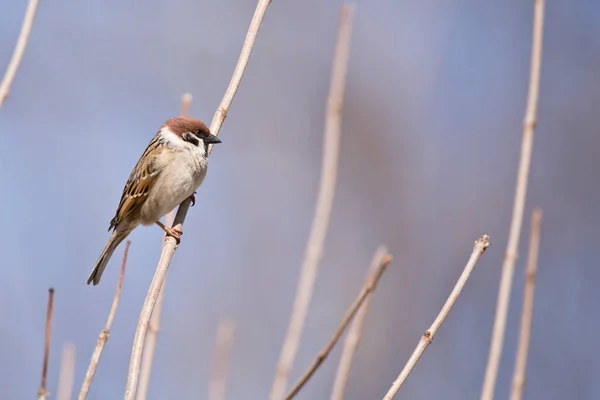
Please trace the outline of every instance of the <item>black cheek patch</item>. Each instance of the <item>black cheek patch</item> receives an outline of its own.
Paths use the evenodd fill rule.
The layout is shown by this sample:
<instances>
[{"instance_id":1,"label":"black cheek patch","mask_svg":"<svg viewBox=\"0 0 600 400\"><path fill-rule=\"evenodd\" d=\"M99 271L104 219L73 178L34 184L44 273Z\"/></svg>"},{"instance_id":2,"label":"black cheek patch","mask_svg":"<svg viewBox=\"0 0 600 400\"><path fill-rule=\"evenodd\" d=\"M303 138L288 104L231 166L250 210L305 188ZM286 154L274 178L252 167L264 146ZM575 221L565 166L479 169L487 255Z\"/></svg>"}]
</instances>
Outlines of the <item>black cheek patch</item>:
<instances>
[{"instance_id":1,"label":"black cheek patch","mask_svg":"<svg viewBox=\"0 0 600 400\"><path fill-rule=\"evenodd\" d=\"M199 139L193 134L188 132L183 135L183 140L191 143L196 146L200 145L199 144Z\"/></svg>"}]
</instances>

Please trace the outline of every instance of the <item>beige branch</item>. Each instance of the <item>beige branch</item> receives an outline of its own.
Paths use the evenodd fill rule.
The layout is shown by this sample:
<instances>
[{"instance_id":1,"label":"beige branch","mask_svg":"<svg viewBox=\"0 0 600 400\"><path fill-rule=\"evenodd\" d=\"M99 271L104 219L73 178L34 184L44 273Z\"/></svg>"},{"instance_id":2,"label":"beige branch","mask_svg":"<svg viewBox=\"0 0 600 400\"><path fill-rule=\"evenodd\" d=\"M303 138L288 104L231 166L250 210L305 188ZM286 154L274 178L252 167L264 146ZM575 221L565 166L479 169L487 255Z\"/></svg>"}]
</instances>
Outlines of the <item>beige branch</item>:
<instances>
[{"instance_id":1,"label":"beige branch","mask_svg":"<svg viewBox=\"0 0 600 400\"><path fill-rule=\"evenodd\" d=\"M332 391L331 400L343 400L344 392L346 387L352 361L355 352L360 340L364 323L370 300L370 296L365 299L363 304L357 312L355 317L352 322L345 340ZM376 250L369 269L368 276L375 276L383 258L388 251L383 245Z\"/></svg>"},{"instance_id":2,"label":"beige branch","mask_svg":"<svg viewBox=\"0 0 600 400\"><path fill-rule=\"evenodd\" d=\"M63 347L59 376L59 381L57 393L57 400L71 400L74 381L75 365L75 345L72 343L66 343Z\"/></svg>"},{"instance_id":3,"label":"beige branch","mask_svg":"<svg viewBox=\"0 0 600 400\"><path fill-rule=\"evenodd\" d=\"M354 9L353 5L344 4L341 9L337 40L331 75L331 81L326 109L326 117L324 131L324 145L320 183L314 217L310 234L305 251L292 312L286 336L281 351L269 400L280 400L285 392L290 371L298 349L316 278L319 263L321 259L333 202L335 191L341 130L341 118L350 44L350 39Z\"/></svg>"},{"instance_id":4,"label":"beige branch","mask_svg":"<svg viewBox=\"0 0 600 400\"><path fill-rule=\"evenodd\" d=\"M226 384L228 371L229 361L235 333L235 324L230 321L221 321L218 326L211 370L211 376L209 384L209 400L226 400Z\"/></svg>"},{"instance_id":5,"label":"beige branch","mask_svg":"<svg viewBox=\"0 0 600 400\"><path fill-rule=\"evenodd\" d=\"M19 36L12 56L2 81L0 84L0 108L2 107L4 100L8 97L11 85L21 61L27 43L38 4L38 0L29 0Z\"/></svg>"},{"instance_id":6,"label":"beige branch","mask_svg":"<svg viewBox=\"0 0 600 400\"><path fill-rule=\"evenodd\" d=\"M523 134L513 210L507 246L503 262L491 341L484 381L482 387L481 400L492 400L501 357L515 264L518 253L518 247L524 211L532 150L534 131L536 119L539 90L540 71L542 55L542 47L544 12L544 0L535 0L534 11L533 33L529 90L523 130Z\"/></svg>"},{"instance_id":7,"label":"beige branch","mask_svg":"<svg viewBox=\"0 0 600 400\"><path fill-rule=\"evenodd\" d=\"M529 249L525 278L525 283L519 342L516 359L510 400L521 400L526 380L526 367L528 352L533 311L534 294L537 269L542 219L542 211L537 207L532 214L531 221L531 227Z\"/></svg>"},{"instance_id":8,"label":"beige branch","mask_svg":"<svg viewBox=\"0 0 600 400\"><path fill-rule=\"evenodd\" d=\"M317 357L285 397L285 400L289 400L293 398L312 376L327 357L355 315L364 303L376 288L377 284L383 273L392 260L392 256L388 254L384 254L379 260L376 270L368 276L361 290L345 314L328 343L319 353Z\"/></svg>"},{"instance_id":9,"label":"beige branch","mask_svg":"<svg viewBox=\"0 0 600 400\"><path fill-rule=\"evenodd\" d=\"M84 400L87 396L97 367L105 345L109 337L112 324L119 301L124 277L128 253L131 243L128 239L125 248L121 268L121 270L112 305L104 328L100 333L94 350L90 360L82 386L77 400Z\"/></svg>"},{"instance_id":10,"label":"beige branch","mask_svg":"<svg viewBox=\"0 0 600 400\"><path fill-rule=\"evenodd\" d=\"M166 283L166 276L149 323L148 332L145 340L142 357L138 390L136 400L146 400L149 386L151 373L156 345L158 338L158 334L160 330L160 321L164 296L164 290ZM183 116L189 116L189 107L192 100L192 95L188 93L182 95L181 104L181 109L180 114ZM166 226L172 226L175 218L175 208L167 214L165 221ZM164 238L166 238L166 232Z\"/></svg>"},{"instance_id":11,"label":"beige branch","mask_svg":"<svg viewBox=\"0 0 600 400\"><path fill-rule=\"evenodd\" d=\"M448 315L455 302L456 302L468 279L476 264L489 245L489 237L484 235L476 241L471 256L451 293L442 308L440 312L429 329L425 331L415 349L404 367L383 399L386 400L392 400L395 396L423 354L426 349L431 343L435 335Z\"/></svg>"},{"instance_id":12,"label":"beige branch","mask_svg":"<svg viewBox=\"0 0 600 400\"><path fill-rule=\"evenodd\" d=\"M51 331L53 311L54 295L54 289L49 287L48 295L47 312L46 316L45 337L43 365L41 383L40 387L38 391L38 400L45 400L49 396L49 392L47 390L47 377L49 358Z\"/></svg>"},{"instance_id":13,"label":"beige branch","mask_svg":"<svg viewBox=\"0 0 600 400\"><path fill-rule=\"evenodd\" d=\"M133 400L136 394L144 343L150 319L166 276L169 265L177 246L174 238L170 237L165 239L160 259L140 314L133 343L127 380L124 400ZM218 136L220 129L239 86L250 56L260 25L271 0L259 0L248 31L239 59L228 87L211 124L211 133ZM179 207L174 222L175 226L181 230L191 203L191 199L186 199Z\"/></svg>"}]
</instances>

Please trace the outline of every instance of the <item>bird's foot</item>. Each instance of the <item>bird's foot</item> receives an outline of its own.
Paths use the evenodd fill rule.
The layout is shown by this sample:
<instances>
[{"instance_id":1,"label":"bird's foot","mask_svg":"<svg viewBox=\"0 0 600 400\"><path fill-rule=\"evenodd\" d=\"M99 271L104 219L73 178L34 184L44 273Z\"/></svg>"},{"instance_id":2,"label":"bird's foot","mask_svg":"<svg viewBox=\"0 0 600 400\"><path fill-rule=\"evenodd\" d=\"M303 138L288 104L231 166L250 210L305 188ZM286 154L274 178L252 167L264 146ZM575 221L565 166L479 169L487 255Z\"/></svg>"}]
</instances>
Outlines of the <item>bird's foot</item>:
<instances>
[{"instance_id":1,"label":"bird's foot","mask_svg":"<svg viewBox=\"0 0 600 400\"><path fill-rule=\"evenodd\" d=\"M169 236L173 237L176 241L177 245L179 245L180 244L181 236L183 232L180 228L176 227L168 227L163 224L159 221L155 223L165 232L167 236Z\"/></svg>"},{"instance_id":2,"label":"bird's foot","mask_svg":"<svg viewBox=\"0 0 600 400\"><path fill-rule=\"evenodd\" d=\"M196 201L195 198L195 196L196 192L194 192L189 198L191 201L191 206L194 206Z\"/></svg>"}]
</instances>

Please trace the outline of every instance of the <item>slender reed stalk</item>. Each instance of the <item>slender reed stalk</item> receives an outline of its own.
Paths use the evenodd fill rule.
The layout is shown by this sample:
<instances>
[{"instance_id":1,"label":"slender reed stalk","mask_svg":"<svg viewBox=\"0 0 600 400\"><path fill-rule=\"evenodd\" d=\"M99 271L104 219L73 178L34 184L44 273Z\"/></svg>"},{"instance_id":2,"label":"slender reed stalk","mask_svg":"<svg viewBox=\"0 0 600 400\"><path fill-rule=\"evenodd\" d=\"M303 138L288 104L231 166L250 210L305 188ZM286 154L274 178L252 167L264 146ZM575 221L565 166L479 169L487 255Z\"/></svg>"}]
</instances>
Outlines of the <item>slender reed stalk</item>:
<instances>
[{"instance_id":1,"label":"slender reed stalk","mask_svg":"<svg viewBox=\"0 0 600 400\"><path fill-rule=\"evenodd\" d=\"M165 241L157 268L141 311L134 339L127 378L124 400L131 400L135 399L137 388L144 343L150 319L167 274L168 268L177 246L175 238L169 237ZM241 51L239 59L228 87L212 121L210 129L211 133L217 136L226 117L229 108L238 89L245 70L260 26L271 0L259 0ZM181 230L191 203L191 199L186 199L179 207L173 224ZM213 150L211 145L209 151Z\"/></svg>"},{"instance_id":2,"label":"slender reed stalk","mask_svg":"<svg viewBox=\"0 0 600 400\"><path fill-rule=\"evenodd\" d=\"M426 330L409 359L397 378L393 383L383 400L392 400L395 396L423 354L426 349L431 343L435 335L448 315L451 309L457 300L467 281L476 264L489 245L489 237L484 235L476 241L471 256L450 295L436 318L430 328Z\"/></svg>"},{"instance_id":3,"label":"slender reed stalk","mask_svg":"<svg viewBox=\"0 0 600 400\"><path fill-rule=\"evenodd\" d=\"M63 347L59 376L59 383L57 393L57 400L71 400L72 393L73 389L75 368L75 345L71 343L66 343Z\"/></svg>"},{"instance_id":4,"label":"slender reed stalk","mask_svg":"<svg viewBox=\"0 0 600 400\"><path fill-rule=\"evenodd\" d=\"M132 243L128 240L125 247L121 268L120 274L113 301L104 329L101 330L87 370L78 396L78 400L84 400L86 399L101 356L105 345L110 335L110 331L119 301L123 282L129 248Z\"/></svg>"},{"instance_id":5,"label":"slender reed stalk","mask_svg":"<svg viewBox=\"0 0 600 400\"><path fill-rule=\"evenodd\" d=\"M327 232L335 193L341 131L341 117L350 46L350 40L354 10L354 5L343 4L341 9L337 40L332 69L328 101L326 107L326 115L324 133L324 145L320 183L314 217L310 234L305 251L292 312L288 328L277 365L273 384L270 395L270 400L280 400L285 392L290 371L297 353L309 306Z\"/></svg>"},{"instance_id":6,"label":"slender reed stalk","mask_svg":"<svg viewBox=\"0 0 600 400\"><path fill-rule=\"evenodd\" d=\"M232 321L220 321L217 331L211 371L211 376L209 384L209 391L208 400L226 400L226 386L229 363L235 332L235 325Z\"/></svg>"},{"instance_id":7,"label":"slender reed stalk","mask_svg":"<svg viewBox=\"0 0 600 400\"><path fill-rule=\"evenodd\" d=\"M525 278L524 296L520 330L519 341L513 377L510 400L521 400L526 380L526 368L532 320L535 285L541 231L542 217L542 211L537 207L532 214L531 221L531 228L529 248Z\"/></svg>"},{"instance_id":8,"label":"slender reed stalk","mask_svg":"<svg viewBox=\"0 0 600 400\"><path fill-rule=\"evenodd\" d=\"M489 353L484 380L482 385L481 400L493 400L494 392L502 351L514 271L517 255L526 197L533 142L534 131L536 120L539 92L540 71L541 67L544 15L544 0L534 0L534 12L533 33L529 90L524 122L521 148L513 210L507 246L503 263Z\"/></svg>"},{"instance_id":9,"label":"slender reed stalk","mask_svg":"<svg viewBox=\"0 0 600 400\"><path fill-rule=\"evenodd\" d=\"M45 400L49 396L49 392L47 390L47 376L49 360L50 345L51 333L53 310L54 298L54 289L49 287L48 294L48 298L46 318L45 333L45 337L44 352L42 374L41 383L40 387L38 391L38 400Z\"/></svg>"}]
</instances>

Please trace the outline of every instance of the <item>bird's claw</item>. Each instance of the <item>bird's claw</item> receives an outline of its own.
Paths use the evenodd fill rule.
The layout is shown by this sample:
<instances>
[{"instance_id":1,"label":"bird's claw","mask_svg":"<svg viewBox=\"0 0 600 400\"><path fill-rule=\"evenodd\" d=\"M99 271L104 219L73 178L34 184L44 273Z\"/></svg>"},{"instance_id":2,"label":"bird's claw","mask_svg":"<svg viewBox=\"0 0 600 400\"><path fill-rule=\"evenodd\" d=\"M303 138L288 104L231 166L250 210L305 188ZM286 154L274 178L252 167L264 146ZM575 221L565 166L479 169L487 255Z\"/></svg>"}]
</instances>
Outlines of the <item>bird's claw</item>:
<instances>
[{"instance_id":1,"label":"bird's claw","mask_svg":"<svg viewBox=\"0 0 600 400\"><path fill-rule=\"evenodd\" d=\"M196 201L195 198L195 196L196 192L195 192L189 197L191 201L191 206L194 206Z\"/></svg>"},{"instance_id":2,"label":"bird's claw","mask_svg":"<svg viewBox=\"0 0 600 400\"><path fill-rule=\"evenodd\" d=\"M181 229L174 227L176 228L172 228L166 227L164 229L167 236L169 236L173 237L176 241L177 245L179 245L181 240L181 236L183 233Z\"/></svg>"}]
</instances>

